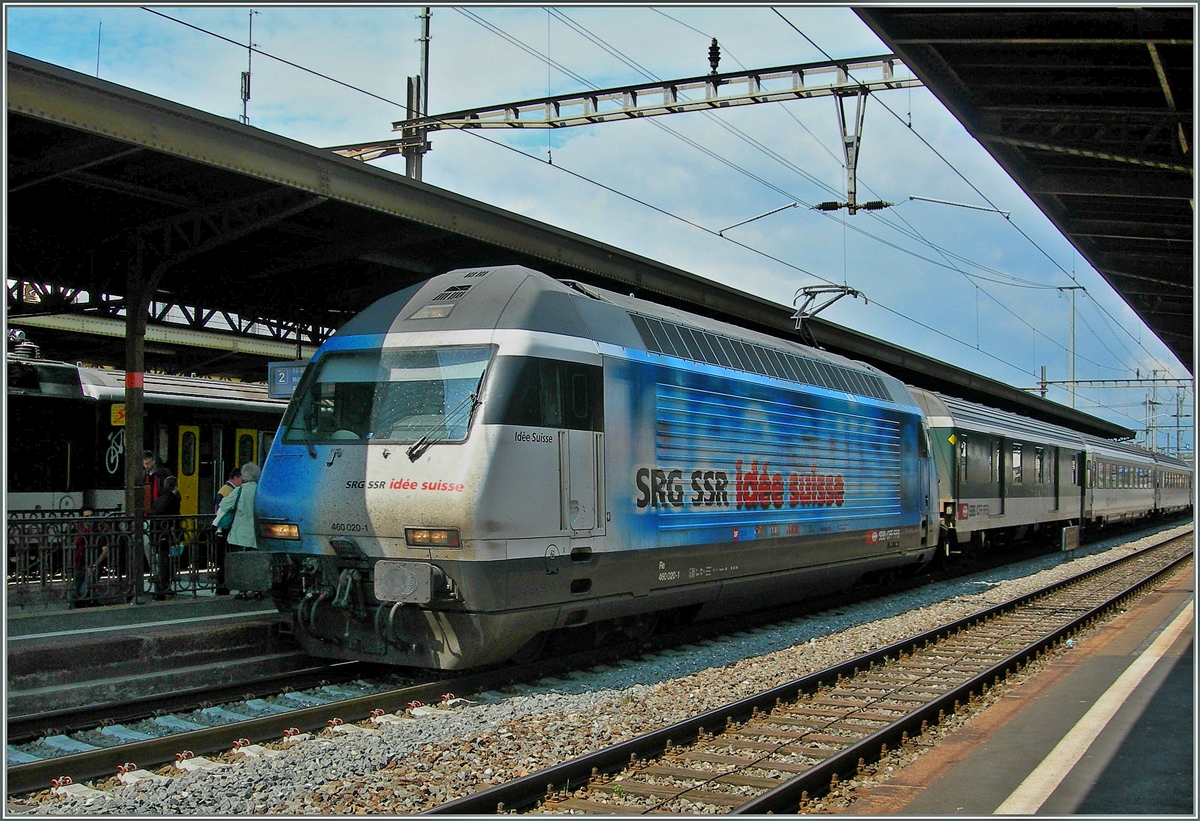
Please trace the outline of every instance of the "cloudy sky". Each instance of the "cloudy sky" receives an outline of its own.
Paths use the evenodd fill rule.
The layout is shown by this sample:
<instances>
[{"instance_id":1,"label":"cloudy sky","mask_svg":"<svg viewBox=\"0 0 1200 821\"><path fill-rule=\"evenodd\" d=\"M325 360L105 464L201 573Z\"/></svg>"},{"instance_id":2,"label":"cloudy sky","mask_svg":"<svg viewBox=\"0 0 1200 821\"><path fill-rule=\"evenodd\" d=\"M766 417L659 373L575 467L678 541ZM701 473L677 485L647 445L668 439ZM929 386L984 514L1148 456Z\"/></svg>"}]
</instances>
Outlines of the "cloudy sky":
<instances>
[{"instance_id":1,"label":"cloudy sky","mask_svg":"<svg viewBox=\"0 0 1200 821\"><path fill-rule=\"evenodd\" d=\"M858 289L868 300L843 298L822 317L1021 388L1034 387L1044 364L1050 381L1069 377L1071 300L1059 287L1082 285L1076 304L1076 378L1123 379L1157 370L1186 379L1186 370L928 91L919 88L878 93L867 101L858 176L858 199L898 203L890 209L854 214L811 210L814 203L845 199L846 180L835 101L821 98L554 130L434 132L424 163L425 182L573 231L789 306L801 287L834 283ZM321 147L390 139L392 121L403 119L407 77L421 71L419 6L173 6L135 7L7 5L7 49L235 120L241 115L240 74L247 69L249 28L253 9L252 96L247 109L251 126ZM871 56L888 51L850 9L837 7L739 6L445 6L432 8L428 91L431 114L596 89L707 74L711 38L720 41L722 72ZM1133 429L1145 427L1147 390L1079 389L1076 407ZM1175 390L1159 389L1158 425L1175 445ZM800 204L724 232L727 227L794 202ZM403 160L389 157L375 164L403 174ZM1184 395L1184 429L1191 429L1191 393ZM1069 392L1053 387L1048 398L1070 405ZM975 209L908 199L913 196L973 205Z\"/></svg>"}]
</instances>

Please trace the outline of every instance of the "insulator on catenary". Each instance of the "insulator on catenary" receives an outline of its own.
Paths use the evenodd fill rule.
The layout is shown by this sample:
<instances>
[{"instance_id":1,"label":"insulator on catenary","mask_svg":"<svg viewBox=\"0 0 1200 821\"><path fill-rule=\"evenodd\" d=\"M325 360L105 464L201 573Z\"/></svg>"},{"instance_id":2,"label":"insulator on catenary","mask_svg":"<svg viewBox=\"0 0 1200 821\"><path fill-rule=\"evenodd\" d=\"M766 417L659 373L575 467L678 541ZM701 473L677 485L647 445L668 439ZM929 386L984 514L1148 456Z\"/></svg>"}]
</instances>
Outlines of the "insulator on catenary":
<instances>
[{"instance_id":1,"label":"insulator on catenary","mask_svg":"<svg viewBox=\"0 0 1200 821\"><path fill-rule=\"evenodd\" d=\"M895 203L879 200L855 204L854 210L877 210L890 207ZM812 210L827 211L833 211L849 207L849 203L832 201L826 201L812 206Z\"/></svg>"}]
</instances>

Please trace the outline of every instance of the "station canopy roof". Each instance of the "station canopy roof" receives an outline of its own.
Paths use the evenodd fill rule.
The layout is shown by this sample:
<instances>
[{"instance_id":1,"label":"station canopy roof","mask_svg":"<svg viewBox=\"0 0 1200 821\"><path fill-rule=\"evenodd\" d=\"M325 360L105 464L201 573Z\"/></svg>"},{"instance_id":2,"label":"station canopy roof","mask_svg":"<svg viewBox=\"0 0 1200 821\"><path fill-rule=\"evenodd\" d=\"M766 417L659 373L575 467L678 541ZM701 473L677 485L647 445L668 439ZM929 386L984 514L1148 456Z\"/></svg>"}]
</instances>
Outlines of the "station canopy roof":
<instances>
[{"instance_id":1,"label":"station canopy roof","mask_svg":"<svg viewBox=\"0 0 1200 821\"><path fill-rule=\"evenodd\" d=\"M1194 246L1194 4L1089 7L1084 5L1006 7L981 4L969 6L869 6L855 11L927 86L1015 180L1101 276L1105 279L1194 375L1193 312L1195 273Z\"/></svg>"},{"instance_id":2,"label":"station canopy roof","mask_svg":"<svg viewBox=\"0 0 1200 821\"><path fill-rule=\"evenodd\" d=\"M792 309L596 241L293 140L10 52L7 57L8 324L26 332L47 357L124 368L124 295L131 289L131 273L157 279L145 345L146 370L264 381L269 361L307 358L322 340L375 299L452 268L515 264L648 299L785 338L796 339ZM1132 437L1128 429L818 318L811 327L819 345L867 362L916 385L1112 438Z\"/></svg>"}]
</instances>

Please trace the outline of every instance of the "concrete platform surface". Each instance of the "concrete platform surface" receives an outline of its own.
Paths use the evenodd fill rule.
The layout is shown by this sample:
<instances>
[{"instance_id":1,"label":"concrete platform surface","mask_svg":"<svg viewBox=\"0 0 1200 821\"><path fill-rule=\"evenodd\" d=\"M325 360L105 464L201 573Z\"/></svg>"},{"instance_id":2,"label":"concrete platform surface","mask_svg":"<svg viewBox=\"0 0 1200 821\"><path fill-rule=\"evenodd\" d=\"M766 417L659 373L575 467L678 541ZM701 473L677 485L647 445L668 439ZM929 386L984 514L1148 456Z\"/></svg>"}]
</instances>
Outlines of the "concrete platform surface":
<instances>
[{"instance_id":1,"label":"concrete platform surface","mask_svg":"<svg viewBox=\"0 0 1200 821\"><path fill-rule=\"evenodd\" d=\"M927 816L980 815L1196 815L1194 759L1195 721L1194 612L1194 575L1190 569L1134 603L1129 610L1079 640L1074 649L1062 655L879 786L859 792L858 799L839 814Z\"/></svg>"}]
</instances>

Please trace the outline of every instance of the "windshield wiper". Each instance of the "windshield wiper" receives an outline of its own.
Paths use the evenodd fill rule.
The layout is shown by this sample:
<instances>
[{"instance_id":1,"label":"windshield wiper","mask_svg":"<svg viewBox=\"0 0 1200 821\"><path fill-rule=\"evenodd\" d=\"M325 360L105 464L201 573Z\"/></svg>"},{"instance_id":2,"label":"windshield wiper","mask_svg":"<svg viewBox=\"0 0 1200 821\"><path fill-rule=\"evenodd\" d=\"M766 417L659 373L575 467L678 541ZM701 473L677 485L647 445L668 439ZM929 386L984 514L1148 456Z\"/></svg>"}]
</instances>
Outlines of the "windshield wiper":
<instances>
[{"instance_id":1,"label":"windshield wiper","mask_svg":"<svg viewBox=\"0 0 1200 821\"><path fill-rule=\"evenodd\" d=\"M449 429L450 423L460 415L464 409L469 408L472 413L481 402L477 397L477 393L473 391L448 414L441 420L428 429L406 452L409 459L414 462L433 444L445 437L434 438L434 433L443 428ZM468 415L468 426L470 417Z\"/></svg>"},{"instance_id":2,"label":"windshield wiper","mask_svg":"<svg viewBox=\"0 0 1200 821\"><path fill-rule=\"evenodd\" d=\"M311 458L317 458L317 453L312 443L312 433L309 428L309 423L311 420L311 414L306 413L301 425L303 440L306 446L308 454Z\"/></svg>"}]
</instances>

